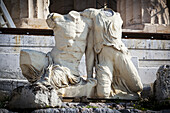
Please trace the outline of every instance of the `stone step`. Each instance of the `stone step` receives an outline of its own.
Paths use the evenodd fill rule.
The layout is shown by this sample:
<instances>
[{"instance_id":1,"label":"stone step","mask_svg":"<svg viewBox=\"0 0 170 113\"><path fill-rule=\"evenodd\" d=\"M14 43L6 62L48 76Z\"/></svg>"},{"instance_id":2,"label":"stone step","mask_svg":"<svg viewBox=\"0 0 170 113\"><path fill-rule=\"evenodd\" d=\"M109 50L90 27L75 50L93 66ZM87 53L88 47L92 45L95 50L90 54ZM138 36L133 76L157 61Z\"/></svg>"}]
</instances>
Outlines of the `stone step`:
<instances>
[{"instance_id":1,"label":"stone step","mask_svg":"<svg viewBox=\"0 0 170 113\"><path fill-rule=\"evenodd\" d=\"M55 43L54 36L46 36L30 35L15 35L1 34L0 37L0 46L8 46L6 47L15 46L20 47L20 46L25 47L29 46L28 47L32 46L35 47L41 47L45 46L47 47L51 46L50 47L55 45Z\"/></svg>"},{"instance_id":2,"label":"stone step","mask_svg":"<svg viewBox=\"0 0 170 113\"><path fill-rule=\"evenodd\" d=\"M13 35L5 34L1 34L0 37L0 45L7 46L53 46L55 45L54 36L46 36L30 35ZM169 50L170 48L170 40L153 40L147 39L149 40L143 39L123 39L121 40L125 43L126 47L127 47L131 49L159 49L157 50L164 49L162 50L167 49Z\"/></svg>"},{"instance_id":3,"label":"stone step","mask_svg":"<svg viewBox=\"0 0 170 113\"><path fill-rule=\"evenodd\" d=\"M26 80L12 79L1 79L0 77L0 90L9 91L11 91L20 86L22 86L28 83L28 81Z\"/></svg>"},{"instance_id":4,"label":"stone step","mask_svg":"<svg viewBox=\"0 0 170 113\"><path fill-rule=\"evenodd\" d=\"M0 78L11 79L24 79L23 74L22 76L21 70L19 64L19 58L20 50L23 49L27 49L40 51L46 53L50 51L55 44L54 36L34 35L19 35L1 34L0 37ZM143 39L122 39L122 40L129 49L130 53L131 53L132 57L133 62L138 70L143 82L146 83L150 83L154 81L156 76L156 72L159 66L166 63L170 63L170 40L153 40L147 39L149 40ZM79 68L81 72L79 73L82 75L86 75L85 64L85 58L83 57L80 64ZM133 58L137 57L134 60Z\"/></svg>"},{"instance_id":5,"label":"stone step","mask_svg":"<svg viewBox=\"0 0 170 113\"><path fill-rule=\"evenodd\" d=\"M149 67L147 68L152 67L159 67L163 65L170 64L170 59L166 59L160 60L162 59L149 59L147 60L139 60L139 67Z\"/></svg>"},{"instance_id":6,"label":"stone step","mask_svg":"<svg viewBox=\"0 0 170 113\"><path fill-rule=\"evenodd\" d=\"M153 83L156 79L156 74L159 67L139 67L138 70L138 72L143 84L148 84Z\"/></svg>"},{"instance_id":7,"label":"stone step","mask_svg":"<svg viewBox=\"0 0 170 113\"><path fill-rule=\"evenodd\" d=\"M149 59L157 59L155 60L159 59L163 59L168 60L170 59L170 50L148 50L142 49L144 50L133 49L129 49L130 52L133 57L138 57L138 59L145 59L143 60L147 59L151 60Z\"/></svg>"},{"instance_id":8,"label":"stone step","mask_svg":"<svg viewBox=\"0 0 170 113\"><path fill-rule=\"evenodd\" d=\"M145 39L123 39L121 40L125 43L126 47L136 49L143 49L141 50L146 49L159 49L157 50L162 49L168 49L169 51L170 47L170 40L153 40L147 39L149 40Z\"/></svg>"}]
</instances>

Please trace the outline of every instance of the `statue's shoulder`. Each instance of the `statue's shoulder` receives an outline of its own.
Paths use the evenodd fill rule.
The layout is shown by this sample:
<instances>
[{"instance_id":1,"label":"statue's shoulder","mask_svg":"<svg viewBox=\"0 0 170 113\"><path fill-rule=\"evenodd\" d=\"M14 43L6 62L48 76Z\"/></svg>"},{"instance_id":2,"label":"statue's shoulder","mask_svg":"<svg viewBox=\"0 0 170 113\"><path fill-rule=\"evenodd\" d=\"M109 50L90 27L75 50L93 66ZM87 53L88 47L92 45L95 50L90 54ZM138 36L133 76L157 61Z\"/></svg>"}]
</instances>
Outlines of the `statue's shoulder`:
<instances>
[{"instance_id":1,"label":"statue's shoulder","mask_svg":"<svg viewBox=\"0 0 170 113\"><path fill-rule=\"evenodd\" d=\"M58 13L53 13L52 19L56 22L58 22L62 21L60 22L65 21L65 17L64 16L66 15L62 15Z\"/></svg>"},{"instance_id":2,"label":"statue's shoulder","mask_svg":"<svg viewBox=\"0 0 170 113\"><path fill-rule=\"evenodd\" d=\"M87 8L89 9L86 9L82 12L80 12L81 16L83 16L89 18L93 18L98 14L100 10L99 9L91 8Z\"/></svg>"},{"instance_id":3,"label":"statue's shoulder","mask_svg":"<svg viewBox=\"0 0 170 113\"><path fill-rule=\"evenodd\" d=\"M92 25L92 19L81 16L82 19L91 29Z\"/></svg>"}]
</instances>

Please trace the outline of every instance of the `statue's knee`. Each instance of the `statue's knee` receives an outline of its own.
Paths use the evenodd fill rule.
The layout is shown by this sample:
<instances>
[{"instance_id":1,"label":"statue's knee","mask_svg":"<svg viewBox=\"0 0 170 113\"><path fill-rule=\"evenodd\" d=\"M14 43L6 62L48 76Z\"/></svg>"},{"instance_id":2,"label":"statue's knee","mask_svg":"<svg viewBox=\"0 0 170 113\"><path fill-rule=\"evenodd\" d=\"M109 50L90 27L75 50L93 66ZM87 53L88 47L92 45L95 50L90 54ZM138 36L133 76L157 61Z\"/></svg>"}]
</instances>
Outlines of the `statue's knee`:
<instances>
[{"instance_id":1,"label":"statue's knee","mask_svg":"<svg viewBox=\"0 0 170 113\"><path fill-rule=\"evenodd\" d=\"M140 83L137 83L135 89L134 87L134 92L141 92L143 89L143 85L140 81Z\"/></svg>"},{"instance_id":2,"label":"statue's knee","mask_svg":"<svg viewBox=\"0 0 170 113\"><path fill-rule=\"evenodd\" d=\"M97 88L97 96L101 98L106 98L110 96L110 92L111 90L107 88L108 89L101 88Z\"/></svg>"},{"instance_id":3,"label":"statue's knee","mask_svg":"<svg viewBox=\"0 0 170 113\"><path fill-rule=\"evenodd\" d=\"M139 91L142 91L143 89L143 84L141 82L138 87L139 87Z\"/></svg>"}]
</instances>

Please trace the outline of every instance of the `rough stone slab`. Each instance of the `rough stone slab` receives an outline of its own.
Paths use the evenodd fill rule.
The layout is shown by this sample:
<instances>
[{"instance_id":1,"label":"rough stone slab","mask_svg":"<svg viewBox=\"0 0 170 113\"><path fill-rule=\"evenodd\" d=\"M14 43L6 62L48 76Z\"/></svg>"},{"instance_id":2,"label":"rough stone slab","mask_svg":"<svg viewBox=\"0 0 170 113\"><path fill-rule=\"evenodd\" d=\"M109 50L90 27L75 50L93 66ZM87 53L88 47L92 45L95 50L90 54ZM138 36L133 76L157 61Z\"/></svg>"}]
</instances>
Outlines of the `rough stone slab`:
<instances>
[{"instance_id":1,"label":"rough stone slab","mask_svg":"<svg viewBox=\"0 0 170 113\"><path fill-rule=\"evenodd\" d=\"M26 78L23 76L21 72L17 72L7 71L0 71L0 78L5 79L18 79L22 80Z\"/></svg>"},{"instance_id":2,"label":"rough stone slab","mask_svg":"<svg viewBox=\"0 0 170 113\"><path fill-rule=\"evenodd\" d=\"M0 45L5 45L9 46L7 45L14 46L53 46L55 45L54 36L46 36L30 35L13 35L1 34L0 37ZM123 39L121 40L125 43L126 47L130 48L130 49L134 48L132 49L170 49L170 40L154 40L138 39Z\"/></svg>"},{"instance_id":3,"label":"rough stone slab","mask_svg":"<svg viewBox=\"0 0 170 113\"><path fill-rule=\"evenodd\" d=\"M140 60L139 63L139 67L158 67L162 65L169 64L170 64L170 59L164 60L158 60L160 59L156 60L152 59L153 60Z\"/></svg>"},{"instance_id":4,"label":"rough stone slab","mask_svg":"<svg viewBox=\"0 0 170 113\"><path fill-rule=\"evenodd\" d=\"M166 59L164 60L168 59L166 60L170 59L170 50L142 50L144 49L141 50L129 49L130 52L133 57L135 57L135 56L139 58L137 59Z\"/></svg>"},{"instance_id":5,"label":"rough stone slab","mask_svg":"<svg viewBox=\"0 0 170 113\"><path fill-rule=\"evenodd\" d=\"M32 35L13 35L1 34L0 37L0 45L3 46L1 45L12 46L53 46L55 45L54 36L40 36L36 35L38 36Z\"/></svg>"},{"instance_id":6,"label":"rough stone slab","mask_svg":"<svg viewBox=\"0 0 170 113\"><path fill-rule=\"evenodd\" d=\"M159 67L148 67L150 68L144 67L139 67L138 70L138 72L143 84L148 84L153 83L156 79L156 73Z\"/></svg>"},{"instance_id":7,"label":"rough stone slab","mask_svg":"<svg viewBox=\"0 0 170 113\"><path fill-rule=\"evenodd\" d=\"M24 78L21 73L21 70L19 66L19 54L0 54L0 78L20 79L24 79Z\"/></svg>"},{"instance_id":8,"label":"rough stone slab","mask_svg":"<svg viewBox=\"0 0 170 113\"><path fill-rule=\"evenodd\" d=\"M6 71L10 70L11 72L15 72L19 70L19 61L18 57L19 59L19 54L0 54L0 60L1 58L0 63L1 64L0 69L2 71Z\"/></svg>"},{"instance_id":9,"label":"rough stone slab","mask_svg":"<svg viewBox=\"0 0 170 113\"><path fill-rule=\"evenodd\" d=\"M8 108L13 109L27 109L34 108L35 109L39 108L56 107L60 107L62 103L61 99L59 98L55 89L51 87L49 88L44 87L46 86L40 85L28 85L26 86L22 86L15 89L12 94L11 100L9 101Z\"/></svg>"},{"instance_id":10,"label":"rough stone slab","mask_svg":"<svg viewBox=\"0 0 170 113\"><path fill-rule=\"evenodd\" d=\"M132 48L135 49L170 49L170 40L153 40L139 39L122 39L122 40L125 44L125 46L132 49Z\"/></svg>"},{"instance_id":11,"label":"rough stone slab","mask_svg":"<svg viewBox=\"0 0 170 113\"><path fill-rule=\"evenodd\" d=\"M51 51L52 47L12 47L8 46L10 47L0 47L0 54L19 54L22 49L36 50L39 51L46 53L49 53L47 52Z\"/></svg>"},{"instance_id":12,"label":"rough stone slab","mask_svg":"<svg viewBox=\"0 0 170 113\"><path fill-rule=\"evenodd\" d=\"M12 79L0 79L0 90L7 91L11 91L20 86L24 86L24 85L28 84L28 81L26 80Z\"/></svg>"}]
</instances>

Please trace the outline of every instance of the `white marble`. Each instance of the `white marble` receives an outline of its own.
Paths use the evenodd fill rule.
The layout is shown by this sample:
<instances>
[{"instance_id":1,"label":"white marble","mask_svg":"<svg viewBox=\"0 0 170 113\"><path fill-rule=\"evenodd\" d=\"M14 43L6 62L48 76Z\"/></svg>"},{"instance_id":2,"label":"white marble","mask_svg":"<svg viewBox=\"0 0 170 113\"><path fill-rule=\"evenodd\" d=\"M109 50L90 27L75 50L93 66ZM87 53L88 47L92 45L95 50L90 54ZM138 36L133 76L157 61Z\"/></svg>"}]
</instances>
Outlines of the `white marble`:
<instances>
[{"instance_id":1,"label":"white marble","mask_svg":"<svg viewBox=\"0 0 170 113\"><path fill-rule=\"evenodd\" d=\"M141 80L137 71L134 65L131 60L128 49L126 48L124 44L121 40L122 30L122 24L123 22L120 16L120 14L108 8L101 9L97 9L89 8L82 12L81 15L91 19L93 20L94 32L93 36L94 40L94 51L96 64L95 66L96 70L97 84L97 92L96 92L98 97L115 98L121 98L126 99L124 98L134 99L138 98L138 94L142 91L143 87ZM113 15L111 16L106 15L106 11L110 12L111 10ZM130 97L128 96L131 95Z\"/></svg>"},{"instance_id":2,"label":"white marble","mask_svg":"<svg viewBox=\"0 0 170 113\"><path fill-rule=\"evenodd\" d=\"M48 87L50 85L54 87L58 91L58 95L70 97L83 96L92 97L97 96L103 98L137 99L140 96L138 95L142 90L143 86L141 80L135 67L131 60L130 53L121 40L122 30L121 26L123 22L120 16L120 14L110 9L95 9L89 8L82 12L70 11L67 15L63 15L56 13L51 13L47 18L47 23L49 27L53 29L55 37L55 45L51 51L47 54L39 52L26 50L21 52L20 59L21 57L20 63L23 75L31 82ZM80 66L80 60L85 52L86 60L87 80L84 80L80 75L78 69L79 64ZM95 67L96 74L96 78L93 78L93 67ZM96 88L98 90L93 90Z\"/></svg>"}]
</instances>

